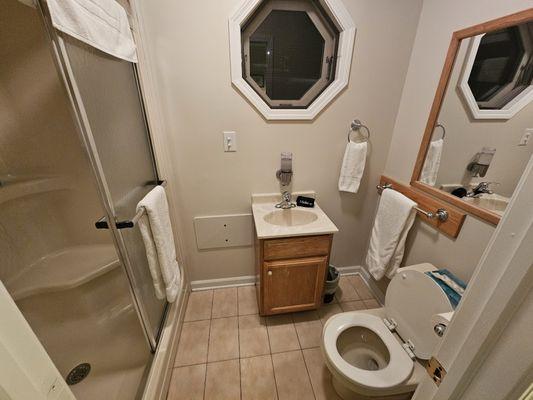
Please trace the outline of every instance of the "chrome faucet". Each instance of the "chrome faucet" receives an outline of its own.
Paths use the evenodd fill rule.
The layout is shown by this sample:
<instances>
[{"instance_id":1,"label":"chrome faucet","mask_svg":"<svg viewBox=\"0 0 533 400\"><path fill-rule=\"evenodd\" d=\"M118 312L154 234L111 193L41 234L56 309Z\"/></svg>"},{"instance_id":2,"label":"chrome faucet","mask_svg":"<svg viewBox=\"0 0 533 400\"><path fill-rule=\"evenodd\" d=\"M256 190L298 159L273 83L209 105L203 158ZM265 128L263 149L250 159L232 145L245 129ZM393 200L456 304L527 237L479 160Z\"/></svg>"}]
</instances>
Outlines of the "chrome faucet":
<instances>
[{"instance_id":1,"label":"chrome faucet","mask_svg":"<svg viewBox=\"0 0 533 400\"><path fill-rule=\"evenodd\" d=\"M500 183L496 182L488 182L482 181L484 182L480 182L477 186L473 188L471 192L467 193L466 197L479 197L483 194L493 194L494 192L490 189L490 185L492 184L496 185Z\"/></svg>"},{"instance_id":2,"label":"chrome faucet","mask_svg":"<svg viewBox=\"0 0 533 400\"><path fill-rule=\"evenodd\" d=\"M285 190L282 194L282 201L274 206L277 208L286 209L290 209L296 207L296 203L291 202L292 196L290 192Z\"/></svg>"}]
</instances>

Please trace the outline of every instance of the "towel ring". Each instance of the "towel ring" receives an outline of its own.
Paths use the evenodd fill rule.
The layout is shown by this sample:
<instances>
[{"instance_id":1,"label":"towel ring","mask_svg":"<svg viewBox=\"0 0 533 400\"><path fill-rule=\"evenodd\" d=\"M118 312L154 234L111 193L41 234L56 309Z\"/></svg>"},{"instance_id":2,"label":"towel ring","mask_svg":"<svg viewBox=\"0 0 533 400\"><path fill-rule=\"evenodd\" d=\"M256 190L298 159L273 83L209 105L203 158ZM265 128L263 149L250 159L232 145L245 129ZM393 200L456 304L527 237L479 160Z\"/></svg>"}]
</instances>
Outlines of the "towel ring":
<instances>
[{"instance_id":1,"label":"towel ring","mask_svg":"<svg viewBox=\"0 0 533 400\"><path fill-rule=\"evenodd\" d=\"M435 127L436 128L441 128L442 132L441 140L442 139L444 139L446 135L446 130L444 126L442 124L438 123L437 123Z\"/></svg>"},{"instance_id":2,"label":"towel ring","mask_svg":"<svg viewBox=\"0 0 533 400\"><path fill-rule=\"evenodd\" d=\"M366 131L366 136L365 141L368 142L370 138L370 132L369 128L365 125L360 121L360 120L356 119L351 122L350 129L347 138L349 143L350 141L350 134L355 131L360 131L363 127Z\"/></svg>"}]
</instances>

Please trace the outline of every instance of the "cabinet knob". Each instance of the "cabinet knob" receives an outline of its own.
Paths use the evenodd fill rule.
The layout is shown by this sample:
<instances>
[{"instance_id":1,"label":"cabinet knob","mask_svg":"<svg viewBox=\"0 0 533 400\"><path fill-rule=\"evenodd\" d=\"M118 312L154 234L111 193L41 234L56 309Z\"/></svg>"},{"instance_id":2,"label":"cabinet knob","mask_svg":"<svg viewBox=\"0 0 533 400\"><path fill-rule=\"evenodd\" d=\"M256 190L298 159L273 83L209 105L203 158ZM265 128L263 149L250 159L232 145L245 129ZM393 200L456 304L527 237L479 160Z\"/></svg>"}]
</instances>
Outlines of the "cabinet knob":
<instances>
[{"instance_id":1,"label":"cabinet knob","mask_svg":"<svg viewBox=\"0 0 533 400\"><path fill-rule=\"evenodd\" d=\"M268 276L272 276L272 272L270 269L267 273Z\"/></svg>"}]
</instances>

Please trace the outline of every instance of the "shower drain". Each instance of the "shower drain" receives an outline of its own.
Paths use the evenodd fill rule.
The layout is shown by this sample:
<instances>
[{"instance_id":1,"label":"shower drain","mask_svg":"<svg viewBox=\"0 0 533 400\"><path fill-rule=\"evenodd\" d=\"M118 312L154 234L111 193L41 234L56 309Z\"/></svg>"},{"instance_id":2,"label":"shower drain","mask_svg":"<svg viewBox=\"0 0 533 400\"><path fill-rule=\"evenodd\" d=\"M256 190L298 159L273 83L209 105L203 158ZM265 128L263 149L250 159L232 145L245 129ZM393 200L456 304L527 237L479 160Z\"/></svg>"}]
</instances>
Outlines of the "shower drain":
<instances>
[{"instance_id":1,"label":"shower drain","mask_svg":"<svg viewBox=\"0 0 533 400\"><path fill-rule=\"evenodd\" d=\"M69 373L66 378L66 383L69 385L74 385L80 382L86 378L90 372L92 366L88 363L82 363L73 368Z\"/></svg>"}]
</instances>

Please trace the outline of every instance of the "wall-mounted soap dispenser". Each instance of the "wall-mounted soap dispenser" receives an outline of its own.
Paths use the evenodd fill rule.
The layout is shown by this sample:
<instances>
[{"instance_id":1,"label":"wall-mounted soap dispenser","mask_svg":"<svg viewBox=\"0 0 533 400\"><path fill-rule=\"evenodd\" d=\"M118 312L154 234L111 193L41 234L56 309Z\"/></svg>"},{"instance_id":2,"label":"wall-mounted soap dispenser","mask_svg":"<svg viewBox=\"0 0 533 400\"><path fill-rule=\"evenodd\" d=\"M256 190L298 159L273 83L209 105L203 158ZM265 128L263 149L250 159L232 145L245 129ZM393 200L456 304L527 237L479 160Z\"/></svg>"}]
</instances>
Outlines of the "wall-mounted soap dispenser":
<instances>
[{"instance_id":1,"label":"wall-mounted soap dispenser","mask_svg":"<svg viewBox=\"0 0 533 400\"><path fill-rule=\"evenodd\" d=\"M475 155L474 159L467 165L467 170L470 171L473 177L484 177L486 174L496 151L496 148L487 147L483 147L481 151Z\"/></svg>"},{"instance_id":2,"label":"wall-mounted soap dispenser","mask_svg":"<svg viewBox=\"0 0 533 400\"><path fill-rule=\"evenodd\" d=\"M281 152L281 165L280 169L276 172L276 176L282 186L287 186L291 183L293 173L292 168L292 158L293 156L291 152Z\"/></svg>"}]
</instances>

